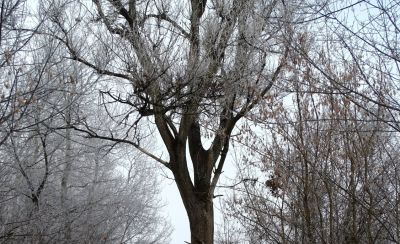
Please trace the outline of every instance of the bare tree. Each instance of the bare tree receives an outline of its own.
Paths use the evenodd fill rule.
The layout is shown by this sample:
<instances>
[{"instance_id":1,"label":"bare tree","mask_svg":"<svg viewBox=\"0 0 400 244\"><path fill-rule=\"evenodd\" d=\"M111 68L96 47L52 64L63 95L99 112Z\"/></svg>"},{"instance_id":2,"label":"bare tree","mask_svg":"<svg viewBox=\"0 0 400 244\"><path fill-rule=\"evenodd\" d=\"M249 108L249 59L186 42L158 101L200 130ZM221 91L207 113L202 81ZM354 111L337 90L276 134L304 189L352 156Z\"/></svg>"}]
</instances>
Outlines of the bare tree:
<instances>
[{"instance_id":1,"label":"bare tree","mask_svg":"<svg viewBox=\"0 0 400 244\"><path fill-rule=\"evenodd\" d=\"M0 134L0 145L6 140L12 131L17 130L20 121L26 114L27 108L34 98L34 93L38 91L37 83L34 83L35 78L30 76L32 62L27 58L26 51L30 50L30 44L34 34L27 29L28 20L30 13L25 0L4 0L0 2L0 71L2 75L0 82L0 123L1 127ZM29 28L36 29L41 23L34 24L32 21ZM43 60L43 66L46 66L46 60Z\"/></svg>"},{"instance_id":2,"label":"bare tree","mask_svg":"<svg viewBox=\"0 0 400 244\"><path fill-rule=\"evenodd\" d=\"M18 126L14 126L0 146L0 168L2 185L0 187L0 243L163 243L168 242L171 230L167 221L161 218L157 179L155 175L156 170L134 151L127 152L124 148L97 140L87 141L70 128L72 121L76 122L82 120L82 114L96 114L96 119L103 123L107 121L105 113L97 113L97 107L87 102L98 96L93 91L95 83L87 77L82 65L64 59L63 51L59 48L58 41L41 34L31 40L30 45L34 51L23 53L33 62L26 77L39 88L35 93L30 93L25 96L33 96L28 106L24 107L24 116L18 117ZM6 119L5 123L12 123Z\"/></svg>"},{"instance_id":3,"label":"bare tree","mask_svg":"<svg viewBox=\"0 0 400 244\"><path fill-rule=\"evenodd\" d=\"M79 194L71 189L76 155L72 153L76 133L94 139L97 146L109 143L112 150L123 142L166 167L173 174L189 219L192 243L214 243L213 197L233 138L255 150L268 150L263 155L274 162L267 168L263 160L259 168L272 171L269 179L263 180L261 191L271 187L273 197L261 200L252 187L258 184L256 179L245 178L245 193L252 196L243 206L253 208L255 215L242 213L244 224L253 228L252 242L272 241L283 242L355 242L396 241L397 224L382 219L388 213L397 214L393 207L399 203L387 199L397 188L395 160L398 154L386 148L394 147L396 139L386 125L399 132L398 104L399 68L398 60L399 4L395 1L325 1L321 3L293 1L228 0L224 1L193 0L189 1L150 1L120 0L66 1L42 0L38 14L40 26L28 32L22 28L11 28L0 26L4 30L39 34L57 47L61 46L66 50L57 52L59 59L52 53L42 59L40 71L33 80L25 70L25 90L16 90L21 65L9 65L15 56L5 49L2 69L12 69L14 81L1 102L3 113L0 117L0 123L7 123L1 145L14 133L30 128L39 155L63 153L60 181L60 203L63 213L63 242L74 241L74 196ZM35 96L45 70L51 83L61 86L65 100L49 102L41 120L33 120L35 99L44 100ZM94 106L81 113L75 98L88 87L77 85L78 79L62 68L75 66L88 72L80 76L79 85L84 81L93 86L91 91L100 90L100 98L85 100ZM271 132L260 148L257 135L248 124L250 120ZM144 142L155 133L161 138L166 154L150 148ZM50 149L46 141L61 130L66 143ZM3 1L2 20L24 2L12 1L10 5ZM95 161L92 182L97 182L101 170L100 161ZM287 109L285 96L293 98L292 109ZM392 178L386 179L373 172L388 173ZM23 119L24 111L33 110L30 118ZM16 121L27 125L17 132ZM56 73L48 64L61 66ZM41 187L30 187L37 196ZM323 229L320 234L313 232L318 225ZM88 194L89 203L95 201L94 195ZM105 114L108 119L99 120L96 116ZM354 11L363 11L363 15L355 16ZM290 184L294 190L285 193ZM275 126L266 126L271 119ZM95 184L86 183L95 191ZM362 221L368 222L365 226L359 226ZM48 165L43 159L39 165ZM111 175L106 182L113 182ZM333 133L338 126L339 133ZM19 41L18 47L25 44Z\"/></svg>"},{"instance_id":4,"label":"bare tree","mask_svg":"<svg viewBox=\"0 0 400 244\"><path fill-rule=\"evenodd\" d=\"M319 10L318 16L309 21L314 21L308 33L304 33L304 38L308 45L296 45L292 48L304 61L309 63L313 73L319 73L322 78L321 82L325 86L318 86L312 92L328 92L332 89L342 94L363 109L374 108L378 106L384 107L390 112L386 114L375 114L373 110L367 111L376 118L387 123L395 130L399 131L399 119L398 114L400 110L398 99L398 89L400 81L399 50L399 34L400 30L399 15L400 7L398 1L339 1L328 3ZM314 48L303 48L306 46ZM368 106L364 106L367 101ZM384 115L386 117L378 117Z\"/></svg>"},{"instance_id":5,"label":"bare tree","mask_svg":"<svg viewBox=\"0 0 400 244\"><path fill-rule=\"evenodd\" d=\"M271 98L278 100L277 105L265 111L268 116L267 120L259 122L258 131L263 131L267 136L245 140L252 142L247 144L256 156L246 156L246 165L252 165L257 171L247 174L245 170L240 170L241 178L247 179L241 188L242 194L237 192L229 202L230 215L242 225L252 243L278 242L285 243L399 243L397 212L398 198L394 197L398 189L397 162L399 154L396 149L398 142L397 131L385 122L376 118L387 118L390 114L385 105L374 106L367 99L361 103L352 103L348 96L332 87L324 93L316 91L324 77L301 59L292 59L289 65L293 73L284 87L278 88L287 90L285 103L281 103L279 97ZM358 82L362 84L364 80L358 80L355 72L346 76L348 86L356 87Z\"/></svg>"},{"instance_id":6,"label":"bare tree","mask_svg":"<svg viewBox=\"0 0 400 244\"><path fill-rule=\"evenodd\" d=\"M111 129L95 128L88 123L73 127L89 136L132 145L148 156L164 165L172 172L189 218L192 243L213 243L214 227L213 201L215 188L223 168L230 142L231 135L237 122L255 108L279 78L285 65L289 43L294 30L289 23L298 18L294 11L302 3L293 3L289 6L282 1L184 1L96 1L92 4L72 5L64 4L55 8L50 2L48 7L51 20L57 27L57 32L48 32L63 43L69 51L70 58L91 68L108 83L102 93L107 110L116 123ZM168 153L168 157L160 157L141 145L137 127L154 123ZM64 12L70 8L74 9L76 15ZM204 141L206 135L210 135L210 144ZM192 167L193 177L189 174Z\"/></svg>"}]
</instances>

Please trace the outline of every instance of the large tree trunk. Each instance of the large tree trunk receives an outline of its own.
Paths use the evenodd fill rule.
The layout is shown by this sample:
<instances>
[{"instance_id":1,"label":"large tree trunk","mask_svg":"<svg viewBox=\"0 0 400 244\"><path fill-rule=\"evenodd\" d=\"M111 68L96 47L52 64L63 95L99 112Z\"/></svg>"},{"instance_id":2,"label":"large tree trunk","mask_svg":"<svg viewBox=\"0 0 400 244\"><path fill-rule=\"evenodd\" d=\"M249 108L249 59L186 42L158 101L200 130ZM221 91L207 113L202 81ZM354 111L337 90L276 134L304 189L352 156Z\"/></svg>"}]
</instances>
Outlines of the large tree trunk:
<instances>
[{"instance_id":1,"label":"large tree trunk","mask_svg":"<svg viewBox=\"0 0 400 244\"><path fill-rule=\"evenodd\" d=\"M189 219L191 235L191 244L213 244L214 232L214 223L213 204L212 197L210 197L211 188L207 187L206 191L200 190L199 187L194 187L191 182L182 179L181 175L179 173L180 171L174 171L175 179L183 202Z\"/></svg>"},{"instance_id":2,"label":"large tree trunk","mask_svg":"<svg viewBox=\"0 0 400 244\"><path fill-rule=\"evenodd\" d=\"M190 226L191 234L191 244L211 244L215 242L213 242L214 232L214 221L213 208L213 204L212 200L205 202L200 201L202 200L197 200L197 203L195 203L188 208L186 208L187 213L189 217Z\"/></svg>"},{"instance_id":3,"label":"large tree trunk","mask_svg":"<svg viewBox=\"0 0 400 244\"><path fill-rule=\"evenodd\" d=\"M220 133L216 135L209 149L204 149L201 140L200 126L198 122L194 117L192 111L197 111L198 106L194 106L196 109L188 110L181 120L179 131L172 127L172 134L163 116L155 116L157 127L167 148L170 156L170 163L168 166L173 174L189 219L191 234L191 244L213 244L214 232L214 225L213 202L214 191L225 160L229 145L229 136L237 120L231 116L230 121L225 117L221 118L219 129ZM193 167L193 178L190 177L186 152L188 147Z\"/></svg>"},{"instance_id":4,"label":"large tree trunk","mask_svg":"<svg viewBox=\"0 0 400 244\"><path fill-rule=\"evenodd\" d=\"M214 223L213 202L211 198L203 194L195 194L196 189L192 188L189 192L186 184L182 184L182 182L175 177L177 185L181 194L181 198L184 204L187 215L189 219L191 235L191 244L213 244L214 232Z\"/></svg>"},{"instance_id":5,"label":"large tree trunk","mask_svg":"<svg viewBox=\"0 0 400 244\"><path fill-rule=\"evenodd\" d=\"M199 197L194 195L191 196L186 194L186 191L182 196L182 191L180 191L183 203L189 219L191 235L191 244L214 244L214 222L213 203L212 199L208 199L202 196ZM179 189L181 189L178 184Z\"/></svg>"},{"instance_id":6,"label":"large tree trunk","mask_svg":"<svg viewBox=\"0 0 400 244\"><path fill-rule=\"evenodd\" d=\"M213 244L214 232L213 195L213 189L211 186L211 170L209 169L212 162L207 159L205 150L200 146L196 148L196 152L191 156L194 167L194 177L193 182L190 176L187 163L185 150L186 143L178 140L175 146L175 152L173 155L173 163L171 169L174 175L175 179L177 185L190 222L191 240L191 244ZM196 153L197 157L193 157Z\"/></svg>"}]
</instances>

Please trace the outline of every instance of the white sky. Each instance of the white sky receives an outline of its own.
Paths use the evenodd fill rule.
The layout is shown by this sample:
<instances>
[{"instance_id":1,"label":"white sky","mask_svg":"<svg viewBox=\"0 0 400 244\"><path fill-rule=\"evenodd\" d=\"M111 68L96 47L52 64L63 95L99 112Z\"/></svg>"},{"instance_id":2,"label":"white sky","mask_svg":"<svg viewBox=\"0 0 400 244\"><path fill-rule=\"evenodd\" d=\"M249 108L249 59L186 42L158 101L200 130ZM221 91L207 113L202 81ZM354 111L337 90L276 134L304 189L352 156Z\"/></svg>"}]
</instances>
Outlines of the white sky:
<instances>
[{"instance_id":1,"label":"white sky","mask_svg":"<svg viewBox=\"0 0 400 244\"><path fill-rule=\"evenodd\" d=\"M185 210L176 185L174 181L170 179L162 179L162 199L168 204L164 208L165 216L168 216L174 229L171 238L171 244L185 243L184 241L190 242L190 231L188 218L186 214Z\"/></svg>"}]
</instances>

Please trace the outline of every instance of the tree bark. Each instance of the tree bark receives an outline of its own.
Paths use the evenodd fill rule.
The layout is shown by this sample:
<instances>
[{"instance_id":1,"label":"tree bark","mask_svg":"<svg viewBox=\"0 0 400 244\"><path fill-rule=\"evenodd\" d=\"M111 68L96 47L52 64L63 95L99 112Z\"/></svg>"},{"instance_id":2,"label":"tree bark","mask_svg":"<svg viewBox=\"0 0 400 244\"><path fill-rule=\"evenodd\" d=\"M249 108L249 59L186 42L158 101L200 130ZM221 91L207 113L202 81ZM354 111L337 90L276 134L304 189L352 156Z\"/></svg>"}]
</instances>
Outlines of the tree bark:
<instances>
[{"instance_id":1,"label":"tree bark","mask_svg":"<svg viewBox=\"0 0 400 244\"><path fill-rule=\"evenodd\" d=\"M193 125L186 128L191 131L188 134L190 157L193 164L194 178L191 179L188 168L186 150L187 147L186 140L176 139L173 144L174 149L171 153L171 170L173 174L189 219L191 234L191 244L214 244L214 230L213 197L213 188L211 182L212 169L215 162L215 159L209 151L204 150L201 144L199 128L193 127Z\"/></svg>"},{"instance_id":2,"label":"tree bark","mask_svg":"<svg viewBox=\"0 0 400 244\"><path fill-rule=\"evenodd\" d=\"M175 176L176 182L181 195L181 198L184 204L187 215L189 219L191 235L191 244L213 244L214 234L214 224L213 201L210 195L211 187L209 186L200 190L199 187L195 187L189 182L181 181L182 178ZM188 185L192 185L194 187L188 187Z\"/></svg>"},{"instance_id":3,"label":"tree bark","mask_svg":"<svg viewBox=\"0 0 400 244\"><path fill-rule=\"evenodd\" d=\"M214 223L213 204L212 200L204 202L199 200L190 207L186 209L189 219L190 226L191 232L191 244L211 244L215 242L213 242L214 232Z\"/></svg>"}]
</instances>

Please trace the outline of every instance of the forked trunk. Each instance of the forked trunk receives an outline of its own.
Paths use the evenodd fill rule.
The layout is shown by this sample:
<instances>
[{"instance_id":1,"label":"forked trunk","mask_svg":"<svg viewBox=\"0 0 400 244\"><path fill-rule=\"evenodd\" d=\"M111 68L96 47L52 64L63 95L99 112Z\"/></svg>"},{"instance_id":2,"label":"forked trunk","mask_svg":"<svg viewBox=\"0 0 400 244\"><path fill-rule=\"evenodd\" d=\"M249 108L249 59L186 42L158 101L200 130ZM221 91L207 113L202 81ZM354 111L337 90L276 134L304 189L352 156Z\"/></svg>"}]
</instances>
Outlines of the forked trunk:
<instances>
[{"instance_id":1,"label":"forked trunk","mask_svg":"<svg viewBox=\"0 0 400 244\"><path fill-rule=\"evenodd\" d=\"M192 157L200 160L194 161L194 185L193 183L188 170L185 152L185 148L179 148L179 145L183 147L184 143L177 143L176 145L178 154L173 155L175 159L171 169L174 175L187 215L189 219L191 235L191 244L213 244L214 230L214 220L212 196L213 195L210 183L210 178L211 172L208 168L209 162L202 157Z\"/></svg>"}]
</instances>

